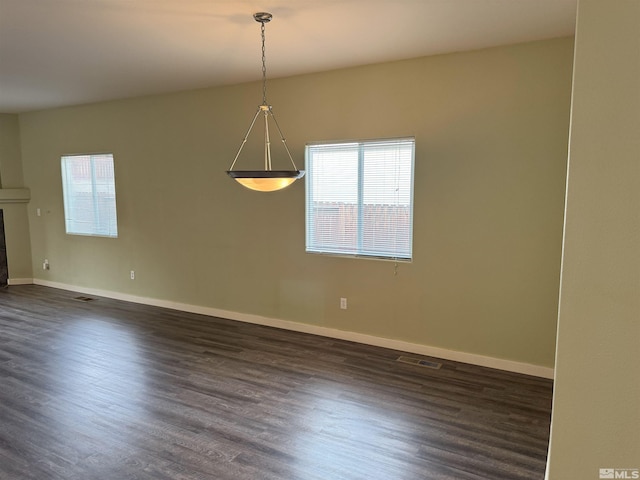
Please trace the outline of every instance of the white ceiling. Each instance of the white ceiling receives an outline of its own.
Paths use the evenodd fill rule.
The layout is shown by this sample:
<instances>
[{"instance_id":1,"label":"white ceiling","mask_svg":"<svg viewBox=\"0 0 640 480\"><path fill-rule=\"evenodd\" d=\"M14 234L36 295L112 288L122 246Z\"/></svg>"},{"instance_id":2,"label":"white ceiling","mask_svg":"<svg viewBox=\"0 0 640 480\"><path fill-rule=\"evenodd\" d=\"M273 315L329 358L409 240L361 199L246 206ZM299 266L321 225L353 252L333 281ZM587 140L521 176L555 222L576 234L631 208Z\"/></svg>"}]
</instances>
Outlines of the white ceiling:
<instances>
[{"instance_id":1,"label":"white ceiling","mask_svg":"<svg viewBox=\"0 0 640 480\"><path fill-rule=\"evenodd\" d=\"M267 75L271 78L351 66L572 35L575 24L576 0L205 0L0 0L0 112L13 113L107 100L257 80L261 78L260 25L251 18L255 11L269 11L275 18L266 27Z\"/></svg>"}]
</instances>

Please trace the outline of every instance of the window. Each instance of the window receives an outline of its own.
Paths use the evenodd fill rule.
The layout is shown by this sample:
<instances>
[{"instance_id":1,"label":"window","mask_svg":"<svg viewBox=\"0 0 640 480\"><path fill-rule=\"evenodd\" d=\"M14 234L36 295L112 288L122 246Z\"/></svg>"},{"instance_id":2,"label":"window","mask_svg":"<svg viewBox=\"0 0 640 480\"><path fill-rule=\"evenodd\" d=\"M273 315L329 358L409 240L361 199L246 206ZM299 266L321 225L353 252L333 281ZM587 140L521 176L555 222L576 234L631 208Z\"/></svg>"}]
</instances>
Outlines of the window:
<instances>
[{"instance_id":1,"label":"window","mask_svg":"<svg viewBox=\"0 0 640 480\"><path fill-rule=\"evenodd\" d=\"M70 155L61 157L61 164L65 217L66 232L70 234L113 237L117 237L117 224L113 154L98 154L96 155Z\"/></svg>"},{"instance_id":2,"label":"window","mask_svg":"<svg viewBox=\"0 0 640 480\"><path fill-rule=\"evenodd\" d=\"M413 173L415 142L414 138L354 142L309 144L306 148L306 252L383 258L409 261L412 257Z\"/></svg>"}]
</instances>

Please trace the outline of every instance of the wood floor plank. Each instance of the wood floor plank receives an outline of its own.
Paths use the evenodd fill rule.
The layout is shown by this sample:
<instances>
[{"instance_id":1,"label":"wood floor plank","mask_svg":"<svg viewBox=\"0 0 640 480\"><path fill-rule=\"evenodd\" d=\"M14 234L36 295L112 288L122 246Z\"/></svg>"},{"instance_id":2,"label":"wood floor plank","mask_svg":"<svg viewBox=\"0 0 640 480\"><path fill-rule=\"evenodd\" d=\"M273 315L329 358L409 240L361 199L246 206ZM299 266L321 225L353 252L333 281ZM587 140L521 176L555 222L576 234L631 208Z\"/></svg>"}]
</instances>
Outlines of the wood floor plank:
<instances>
[{"instance_id":1,"label":"wood floor plank","mask_svg":"<svg viewBox=\"0 0 640 480\"><path fill-rule=\"evenodd\" d=\"M261 326L96 297L88 302L76 300L76 293L27 284L0 290L0 478L10 480L121 480L125 479L184 480L210 479L233 480L406 480L429 479L456 480L542 480L544 473L549 434L552 381L443 360L441 369L430 369L395 361L403 352Z\"/></svg>"}]
</instances>

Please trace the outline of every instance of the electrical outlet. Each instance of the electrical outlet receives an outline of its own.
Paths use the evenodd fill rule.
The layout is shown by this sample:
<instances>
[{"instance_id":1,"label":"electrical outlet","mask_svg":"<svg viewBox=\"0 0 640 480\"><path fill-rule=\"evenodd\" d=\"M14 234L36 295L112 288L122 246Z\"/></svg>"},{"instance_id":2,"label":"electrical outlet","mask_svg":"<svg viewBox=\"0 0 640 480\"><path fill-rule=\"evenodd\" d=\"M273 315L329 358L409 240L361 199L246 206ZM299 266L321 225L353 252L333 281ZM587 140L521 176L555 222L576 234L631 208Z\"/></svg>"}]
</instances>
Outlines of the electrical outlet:
<instances>
[{"instance_id":1,"label":"electrical outlet","mask_svg":"<svg viewBox=\"0 0 640 480\"><path fill-rule=\"evenodd\" d=\"M130 279L133 280L135 279L135 272L136 271L132 270L130 272Z\"/></svg>"},{"instance_id":2,"label":"electrical outlet","mask_svg":"<svg viewBox=\"0 0 640 480\"><path fill-rule=\"evenodd\" d=\"M48 259L44 259L42 266L43 270L49 270L50 268L49 262Z\"/></svg>"},{"instance_id":3,"label":"electrical outlet","mask_svg":"<svg viewBox=\"0 0 640 480\"><path fill-rule=\"evenodd\" d=\"M347 309L347 298L342 297L341 299L340 297L340 308L343 309Z\"/></svg>"}]
</instances>

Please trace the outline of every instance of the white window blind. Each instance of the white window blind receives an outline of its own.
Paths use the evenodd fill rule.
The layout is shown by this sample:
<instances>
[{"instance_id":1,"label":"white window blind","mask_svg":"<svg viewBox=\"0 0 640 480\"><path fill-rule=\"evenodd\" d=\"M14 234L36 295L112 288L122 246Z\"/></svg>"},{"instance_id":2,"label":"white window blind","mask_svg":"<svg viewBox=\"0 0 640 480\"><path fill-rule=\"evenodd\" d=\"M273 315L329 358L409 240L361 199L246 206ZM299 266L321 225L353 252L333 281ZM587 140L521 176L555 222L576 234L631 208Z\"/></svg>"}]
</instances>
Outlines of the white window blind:
<instances>
[{"instance_id":1,"label":"white window blind","mask_svg":"<svg viewBox=\"0 0 640 480\"><path fill-rule=\"evenodd\" d=\"M117 237L117 222L113 154L99 154L97 155L70 155L61 157L61 164L65 217L66 232L70 234L113 237Z\"/></svg>"},{"instance_id":2,"label":"white window blind","mask_svg":"<svg viewBox=\"0 0 640 480\"><path fill-rule=\"evenodd\" d=\"M412 255L413 176L415 141L412 137L399 139L338 143L308 144L306 148L306 252L411 260Z\"/></svg>"}]
</instances>

